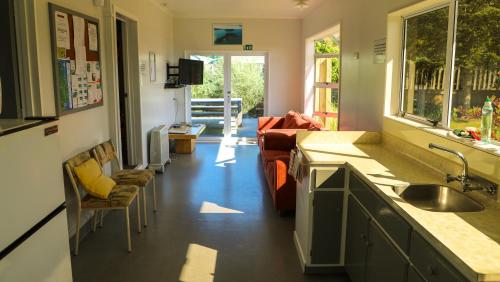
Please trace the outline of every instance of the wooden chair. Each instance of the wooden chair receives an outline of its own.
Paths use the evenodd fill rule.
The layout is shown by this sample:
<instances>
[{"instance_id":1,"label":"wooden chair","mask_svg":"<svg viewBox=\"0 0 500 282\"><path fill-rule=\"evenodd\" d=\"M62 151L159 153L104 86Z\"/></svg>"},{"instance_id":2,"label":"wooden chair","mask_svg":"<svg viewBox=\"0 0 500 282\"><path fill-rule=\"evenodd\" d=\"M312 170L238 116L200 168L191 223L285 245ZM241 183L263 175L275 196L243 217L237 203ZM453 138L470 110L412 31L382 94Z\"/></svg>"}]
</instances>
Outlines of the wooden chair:
<instances>
[{"instance_id":1,"label":"wooden chair","mask_svg":"<svg viewBox=\"0 0 500 282\"><path fill-rule=\"evenodd\" d=\"M92 151L94 156L98 161L102 167L109 162L113 162L119 170L112 173L111 177L116 183L126 185L135 185L140 187L142 191L143 204L144 226L146 227L148 223L147 212L146 188L152 182L153 206L154 213L157 211L157 200L156 195L155 174L154 170L148 169L123 169L120 164L117 155L115 148L110 140L94 147Z\"/></svg>"},{"instance_id":2,"label":"wooden chair","mask_svg":"<svg viewBox=\"0 0 500 282\"><path fill-rule=\"evenodd\" d=\"M141 233L140 205L140 201L138 195L139 187L132 185L116 185L111 192L107 199L100 199L87 194L82 198L79 187L80 182L75 173L75 168L92 158L88 151L79 154L65 162L64 166L70 180L72 188L76 195L78 205L77 206L77 210L76 227L77 225L75 248L74 254L78 256L79 247L80 223L81 213L82 209L91 210L93 211L93 224L92 231L95 231L96 225L96 218L99 211L103 212L105 210L116 210L120 209L125 211L126 227L128 247L128 251L131 252L131 243L130 226L129 207L135 198L137 201L137 216L138 232Z\"/></svg>"}]
</instances>

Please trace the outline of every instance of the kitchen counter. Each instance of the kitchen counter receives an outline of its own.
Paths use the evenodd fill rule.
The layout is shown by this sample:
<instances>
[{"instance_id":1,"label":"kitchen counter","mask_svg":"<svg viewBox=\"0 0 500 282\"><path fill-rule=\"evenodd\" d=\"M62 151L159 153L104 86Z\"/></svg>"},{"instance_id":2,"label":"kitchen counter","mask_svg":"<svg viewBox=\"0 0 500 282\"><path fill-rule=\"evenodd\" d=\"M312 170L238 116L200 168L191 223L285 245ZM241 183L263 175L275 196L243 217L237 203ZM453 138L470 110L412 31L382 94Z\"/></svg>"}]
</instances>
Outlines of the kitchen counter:
<instances>
[{"instance_id":1,"label":"kitchen counter","mask_svg":"<svg viewBox=\"0 0 500 282\"><path fill-rule=\"evenodd\" d=\"M482 203L485 207L484 211L460 213L425 211L405 202L392 190L393 186L405 185L419 183L430 183L443 184L444 177L442 172L438 172L403 155L381 144L297 144L304 157L303 163L310 165L345 165L355 172L362 178L384 199L438 250L470 279L480 281L500 281L500 204L480 192L470 192L466 194Z\"/></svg>"}]
</instances>

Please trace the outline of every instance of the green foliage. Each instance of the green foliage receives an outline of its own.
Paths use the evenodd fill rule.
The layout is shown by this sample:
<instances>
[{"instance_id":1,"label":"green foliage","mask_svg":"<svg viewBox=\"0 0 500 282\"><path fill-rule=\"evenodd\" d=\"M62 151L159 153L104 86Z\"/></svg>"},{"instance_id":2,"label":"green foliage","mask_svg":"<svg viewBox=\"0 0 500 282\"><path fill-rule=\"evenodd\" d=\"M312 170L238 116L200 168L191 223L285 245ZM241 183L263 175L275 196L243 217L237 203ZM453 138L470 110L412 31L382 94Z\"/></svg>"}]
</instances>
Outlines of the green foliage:
<instances>
[{"instance_id":1,"label":"green foliage","mask_svg":"<svg viewBox=\"0 0 500 282\"><path fill-rule=\"evenodd\" d=\"M232 96L235 97L242 98L243 115L253 110L258 107L263 108L264 94L264 65L255 63L244 63L239 62L235 63L232 63Z\"/></svg>"},{"instance_id":2,"label":"green foliage","mask_svg":"<svg viewBox=\"0 0 500 282\"><path fill-rule=\"evenodd\" d=\"M331 37L327 37L323 39L314 41L315 53L318 54L340 54L340 44L339 40L332 36ZM330 60L332 60L332 67L331 82L338 83L340 78L340 61L338 57L334 57Z\"/></svg>"},{"instance_id":3,"label":"green foliage","mask_svg":"<svg viewBox=\"0 0 500 282\"><path fill-rule=\"evenodd\" d=\"M210 63L205 62L204 71L204 81L203 85L192 86L192 98L224 98L224 73L223 68L224 62L223 57L219 56L212 56L207 58L211 59Z\"/></svg>"}]
</instances>

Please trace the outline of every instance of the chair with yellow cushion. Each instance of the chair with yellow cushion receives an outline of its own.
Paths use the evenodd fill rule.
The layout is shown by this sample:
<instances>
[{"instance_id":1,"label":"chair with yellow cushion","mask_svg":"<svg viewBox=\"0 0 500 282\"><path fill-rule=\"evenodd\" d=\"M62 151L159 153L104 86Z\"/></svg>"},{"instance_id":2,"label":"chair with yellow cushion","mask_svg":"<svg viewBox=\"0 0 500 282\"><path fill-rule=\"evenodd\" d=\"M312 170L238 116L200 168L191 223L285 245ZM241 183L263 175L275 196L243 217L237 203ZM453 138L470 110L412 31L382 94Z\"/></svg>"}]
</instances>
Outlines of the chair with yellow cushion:
<instances>
[{"instance_id":1,"label":"chair with yellow cushion","mask_svg":"<svg viewBox=\"0 0 500 282\"><path fill-rule=\"evenodd\" d=\"M130 223L129 208L135 198L137 201L137 206L138 232L141 232L140 203L138 195L139 189L136 185L118 185L110 178L104 175L100 166L96 160L92 158L90 152L86 151L66 161L64 165L73 189L76 195L78 205L77 206L75 255L78 255L79 247L80 220L82 209L93 211L93 226L92 230L95 231L96 223L96 218L99 211L110 210L125 210L128 251L131 252ZM81 184L87 193L82 197L79 186Z\"/></svg>"},{"instance_id":2,"label":"chair with yellow cushion","mask_svg":"<svg viewBox=\"0 0 500 282\"><path fill-rule=\"evenodd\" d=\"M155 178L155 174L154 170L148 169L122 169L117 156L116 150L111 141L107 141L94 147L92 151L94 156L99 162L102 167L110 162L114 162L115 167L120 169L112 173L111 178L119 184L130 185L136 185L140 187L142 191L143 203L144 225L146 227L148 223L147 218L147 211L146 188L151 182L153 198L153 209L155 213L157 210L157 206Z\"/></svg>"}]
</instances>

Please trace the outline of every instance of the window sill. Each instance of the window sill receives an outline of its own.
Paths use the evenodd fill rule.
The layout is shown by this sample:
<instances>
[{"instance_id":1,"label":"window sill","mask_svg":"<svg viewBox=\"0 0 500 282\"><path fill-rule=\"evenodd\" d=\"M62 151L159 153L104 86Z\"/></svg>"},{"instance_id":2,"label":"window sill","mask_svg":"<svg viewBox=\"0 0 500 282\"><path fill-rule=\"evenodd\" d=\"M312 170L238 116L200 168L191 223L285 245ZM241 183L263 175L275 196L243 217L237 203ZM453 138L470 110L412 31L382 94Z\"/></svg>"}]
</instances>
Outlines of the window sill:
<instances>
[{"instance_id":1,"label":"window sill","mask_svg":"<svg viewBox=\"0 0 500 282\"><path fill-rule=\"evenodd\" d=\"M385 116L385 118L413 127L426 132L446 139L478 150L487 153L491 154L495 156L500 156L500 142L495 142L491 144L486 145L481 143L477 141L472 140L458 137L453 134L451 130L443 128L438 127L434 127L401 117L395 116L389 115L391 116Z\"/></svg>"}]
</instances>

